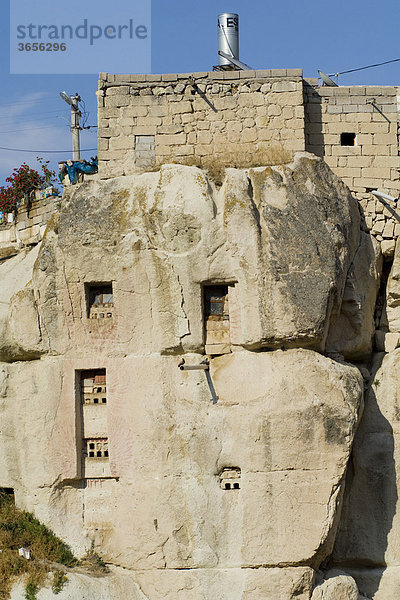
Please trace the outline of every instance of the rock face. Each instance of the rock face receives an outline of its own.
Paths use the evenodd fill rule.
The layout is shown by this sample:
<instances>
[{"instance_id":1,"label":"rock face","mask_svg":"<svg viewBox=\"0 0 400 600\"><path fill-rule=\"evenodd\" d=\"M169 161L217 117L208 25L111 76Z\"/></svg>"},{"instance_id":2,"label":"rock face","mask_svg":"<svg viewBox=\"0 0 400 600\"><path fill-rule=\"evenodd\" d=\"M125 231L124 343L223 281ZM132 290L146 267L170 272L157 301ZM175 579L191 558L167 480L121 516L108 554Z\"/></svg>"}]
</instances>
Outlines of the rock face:
<instances>
[{"instance_id":1,"label":"rock face","mask_svg":"<svg viewBox=\"0 0 400 600\"><path fill-rule=\"evenodd\" d=\"M398 506L399 473L395 465L399 463L398 436L399 409L398 404L400 349L385 356L380 356L381 365L376 372L371 388L366 398L364 415L355 441L352 464L348 474L348 491L335 548L335 561L346 565L346 570L357 565L369 565L376 568L355 576L361 590L374 599L393 598L400 588L399 569L391 569L391 578L386 578L385 586L380 584L383 574L379 566L398 567L400 559L400 546L397 532L399 527Z\"/></svg>"},{"instance_id":2,"label":"rock face","mask_svg":"<svg viewBox=\"0 0 400 600\"><path fill-rule=\"evenodd\" d=\"M357 585L353 578L345 573L338 570L332 570L326 574L325 580L315 587L312 596L312 600L362 600L359 594Z\"/></svg>"},{"instance_id":3,"label":"rock face","mask_svg":"<svg viewBox=\"0 0 400 600\"><path fill-rule=\"evenodd\" d=\"M0 486L15 488L17 504L34 512L81 555L93 544L107 562L130 570L115 574L102 586L100 598L177 599L219 598L223 600L311 599L315 570L332 553L340 518L346 471L363 404L363 381L358 369L320 354L326 349L350 356L365 355L370 350L373 312L380 266L379 253L365 236L361 239L358 206L347 190L320 159L301 153L291 165L229 171L220 190L198 168L168 165L162 171L84 184L64 194L60 214L50 221L41 247L2 263L5 285L10 287L7 310L2 311L0 388L1 438ZM223 328L223 354L205 362L206 314L216 337ZM98 583L84 583L74 574L68 598L83 597L82 585L97 596ZM356 330L356 342L338 335L346 318ZM26 274L16 286L10 260ZM365 260L372 260L371 270L365 269Z\"/></svg>"},{"instance_id":4,"label":"rock face","mask_svg":"<svg viewBox=\"0 0 400 600\"><path fill-rule=\"evenodd\" d=\"M348 360L358 360L368 358L372 351L372 347L375 330L374 315L376 302L382 270L382 255L378 242L369 234L362 232L359 246L347 276L340 314L334 319L329 332L326 347L326 351L340 353Z\"/></svg>"}]
</instances>

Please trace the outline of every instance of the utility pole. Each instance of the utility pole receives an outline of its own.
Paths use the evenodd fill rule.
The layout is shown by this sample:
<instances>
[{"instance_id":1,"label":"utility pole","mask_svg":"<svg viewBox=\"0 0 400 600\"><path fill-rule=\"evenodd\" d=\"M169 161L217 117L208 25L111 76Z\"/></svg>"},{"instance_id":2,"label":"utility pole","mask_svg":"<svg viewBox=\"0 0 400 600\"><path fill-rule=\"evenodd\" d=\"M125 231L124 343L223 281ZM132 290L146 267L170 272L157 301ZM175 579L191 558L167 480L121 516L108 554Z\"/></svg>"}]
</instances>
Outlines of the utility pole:
<instances>
[{"instance_id":1,"label":"utility pole","mask_svg":"<svg viewBox=\"0 0 400 600\"><path fill-rule=\"evenodd\" d=\"M79 118L81 117L81 113L77 104L82 100L77 92L74 96L69 96L65 91L60 93L61 98L71 106L71 121L72 143L73 161L80 161L80 129Z\"/></svg>"}]
</instances>

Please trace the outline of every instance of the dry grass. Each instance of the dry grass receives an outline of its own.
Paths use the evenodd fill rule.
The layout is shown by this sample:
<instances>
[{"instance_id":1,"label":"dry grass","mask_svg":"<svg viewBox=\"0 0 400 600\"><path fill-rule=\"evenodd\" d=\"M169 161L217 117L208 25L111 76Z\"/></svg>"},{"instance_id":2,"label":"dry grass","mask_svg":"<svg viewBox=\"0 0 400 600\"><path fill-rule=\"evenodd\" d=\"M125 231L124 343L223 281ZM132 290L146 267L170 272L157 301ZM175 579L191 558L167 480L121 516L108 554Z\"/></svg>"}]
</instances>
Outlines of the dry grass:
<instances>
[{"instance_id":1,"label":"dry grass","mask_svg":"<svg viewBox=\"0 0 400 600\"><path fill-rule=\"evenodd\" d=\"M16 508L12 497L0 493L0 550L0 600L8 600L12 584L18 577L24 577L25 585L25 599L30 600L35 600L37 591L47 582L50 573L53 572L52 588L54 593L60 592L66 580L65 574L56 569L51 563L58 563L67 567L73 567L77 562L70 549L49 530L29 513ZM29 549L31 553L31 561L19 556L17 550L21 547Z\"/></svg>"},{"instance_id":2,"label":"dry grass","mask_svg":"<svg viewBox=\"0 0 400 600\"><path fill-rule=\"evenodd\" d=\"M271 166L290 163L293 159L293 153L279 144L260 147L256 147L250 152L246 152L242 150L232 151L214 156L196 157L183 157L179 160L175 159L169 162L181 164L188 166L196 166L205 170L210 179L214 181L217 185L221 185L225 176L225 172L227 168L252 168L266 166Z\"/></svg>"}]
</instances>

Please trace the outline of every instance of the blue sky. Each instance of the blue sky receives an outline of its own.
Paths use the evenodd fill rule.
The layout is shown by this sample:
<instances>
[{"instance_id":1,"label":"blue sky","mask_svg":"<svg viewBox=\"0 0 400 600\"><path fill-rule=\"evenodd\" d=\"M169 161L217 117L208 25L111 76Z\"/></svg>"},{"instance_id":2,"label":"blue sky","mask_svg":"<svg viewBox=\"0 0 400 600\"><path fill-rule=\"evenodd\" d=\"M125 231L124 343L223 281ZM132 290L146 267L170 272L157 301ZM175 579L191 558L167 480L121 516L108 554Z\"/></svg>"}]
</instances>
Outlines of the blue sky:
<instances>
[{"instance_id":1,"label":"blue sky","mask_svg":"<svg viewBox=\"0 0 400 600\"><path fill-rule=\"evenodd\" d=\"M217 16L220 12L238 12L240 16L240 58L254 68L303 68L304 77L317 77L317 69L332 73L400 57L398 42L400 7L398 0L383 0L379 3L368 0L353 0L329 2L318 0L282 0L278 3L264 0L249 0L242 2L231 0L204 0L200 3L193 0L152 0L151 42L152 54L151 69L153 73L208 71L216 64ZM0 9L1 96L0 101L0 147L34 150L30 153L0 150L0 186L13 168L25 161L34 166L36 153L51 161L54 169L58 161L70 158L71 138L69 127L70 116L69 107L59 98L59 92L65 90L70 94L79 93L85 102L87 114L87 125L97 125L96 91L98 78L95 74L41 75L10 75L9 29L10 15L8 0L3 0ZM365 84L400 85L400 62L393 64L341 76L339 81L342 85ZM125 16L134 4L134 0L112 0L112 17ZM56 19L59 4L53 0L26 0L26 7L35 6L36 10L53 10ZM82 132L81 148L97 148L96 128ZM127 64L127 54L112 56L116 72L127 72L117 66ZM86 159L97 153L95 149L82 153ZM60 154L45 154L44 150L63 150ZM110 7L100 0L97 5ZM20 7L22 0L10 0L17 3Z\"/></svg>"}]
</instances>

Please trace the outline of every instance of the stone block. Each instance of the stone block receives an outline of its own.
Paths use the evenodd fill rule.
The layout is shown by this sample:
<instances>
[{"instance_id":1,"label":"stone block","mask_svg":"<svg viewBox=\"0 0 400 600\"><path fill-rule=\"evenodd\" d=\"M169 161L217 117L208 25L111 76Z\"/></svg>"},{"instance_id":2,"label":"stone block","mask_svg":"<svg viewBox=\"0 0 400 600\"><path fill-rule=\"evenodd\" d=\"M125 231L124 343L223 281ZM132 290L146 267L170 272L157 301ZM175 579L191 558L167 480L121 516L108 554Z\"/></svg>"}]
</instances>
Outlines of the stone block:
<instances>
[{"instance_id":1,"label":"stone block","mask_svg":"<svg viewBox=\"0 0 400 600\"><path fill-rule=\"evenodd\" d=\"M260 70L256 71L257 75L255 76L260 77L264 77L262 76L269 77L287 77L288 73L287 74L287 69L270 69L272 70L264 71Z\"/></svg>"},{"instance_id":2,"label":"stone block","mask_svg":"<svg viewBox=\"0 0 400 600\"><path fill-rule=\"evenodd\" d=\"M107 97L122 95L126 95L130 93L130 87L126 85L120 85L113 87L109 87L107 90Z\"/></svg>"},{"instance_id":3,"label":"stone block","mask_svg":"<svg viewBox=\"0 0 400 600\"><path fill-rule=\"evenodd\" d=\"M335 114L344 113L343 108L342 106L334 105L328 105L327 109L327 113L330 114Z\"/></svg>"},{"instance_id":4,"label":"stone block","mask_svg":"<svg viewBox=\"0 0 400 600\"><path fill-rule=\"evenodd\" d=\"M199 144L211 144L213 138L212 134L209 131L201 130L197 132L197 140Z\"/></svg>"},{"instance_id":5,"label":"stone block","mask_svg":"<svg viewBox=\"0 0 400 600\"><path fill-rule=\"evenodd\" d=\"M158 126L157 133L160 134L175 134L182 133L184 130L182 125L176 124L172 124L170 125L163 125L159 127Z\"/></svg>"},{"instance_id":6,"label":"stone block","mask_svg":"<svg viewBox=\"0 0 400 600\"><path fill-rule=\"evenodd\" d=\"M172 73L170 74L162 74L161 79L163 81L170 82L179 80L178 79L178 77L176 73Z\"/></svg>"},{"instance_id":7,"label":"stone block","mask_svg":"<svg viewBox=\"0 0 400 600\"><path fill-rule=\"evenodd\" d=\"M106 96L105 101L105 107L108 108L127 106L130 104L130 96L128 95L116 95L114 96Z\"/></svg>"},{"instance_id":8,"label":"stone block","mask_svg":"<svg viewBox=\"0 0 400 600\"><path fill-rule=\"evenodd\" d=\"M122 136L120 137L116 137L110 138L109 143L109 147L110 151L117 150L124 150L133 149L134 145L134 140L132 136L130 137Z\"/></svg>"},{"instance_id":9,"label":"stone block","mask_svg":"<svg viewBox=\"0 0 400 600\"><path fill-rule=\"evenodd\" d=\"M193 111L193 107L191 102L189 101L182 100L170 106L170 110L171 114L177 114L192 113Z\"/></svg>"},{"instance_id":10,"label":"stone block","mask_svg":"<svg viewBox=\"0 0 400 600\"><path fill-rule=\"evenodd\" d=\"M165 104L151 105L148 109L148 113L150 117L163 117L167 116L169 112L169 108L166 102Z\"/></svg>"},{"instance_id":11,"label":"stone block","mask_svg":"<svg viewBox=\"0 0 400 600\"><path fill-rule=\"evenodd\" d=\"M108 138L99 138L98 141L98 150L100 151L104 151L108 150L109 146L109 142Z\"/></svg>"},{"instance_id":12,"label":"stone block","mask_svg":"<svg viewBox=\"0 0 400 600\"><path fill-rule=\"evenodd\" d=\"M373 156L389 156L390 154L390 146L371 144L364 144L362 147L362 155Z\"/></svg>"},{"instance_id":13,"label":"stone block","mask_svg":"<svg viewBox=\"0 0 400 600\"><path fill-rule=\"evenodd\" d=\"M146 79L146 83L149 82L151 83L160 82L162 81L162 75L160 74L146 74L145 81Z\"/></svg>"},{"instance_id":14,"label":"stone block","mask_svg":"<svg viewBox=\"0 0 400 600\"><path fill-rule=\"evenodd\" d=\"M388 167L366 167L362 169L362 176L368 178L378 178L382 179L389 178L390 176L390 168Z\"/></svg>"},{"instance_id":15,"label":"stone block","mask_svg":"<svg viewBox=\"0 0 400 600\"><path fill-rule=\"evenodd\" d=\"M181 133L173 135L166 134L162 134L158 135L156 140L157 146L157 147L163 145L174 145L185 144L187 139L186 134L184 133Z\"/></svg>"},{"instance_id":16,"label":"stone block","mask_svg":"<svg viewBox=\"0 0 400 600\"><path fill-rule=\"evenodd\" d=\"M375 221L375 223L374 223L371 231L375 234L382 234L383 231L385 226L385 221Z\"/></svg>"},{"instance_id":17,"label":"stone block","mask_svg":"<svg viewBox=\"0 0 400 600\"><path fill-rule=\"evenodd\" d=\"M381 243L381 250L383 255L387 260L391 260L393 258L396 244L395 239L387 240L384 239Z\"/></svg>"},{"instance_id":18,"label":"stone block","mask_svg":"<svg viewBox=\"0 0 400 600\"><path fill-rule=\"evenodd\" d=\"M137 127L133 128L133 134L142 136L145 135L155 135L156 133L156 127L152 126L139 126L141 127Z\"/></svg>"},{"instance_id":19,"label":"stone block","mask_svg":"<svg viewBox=\"0 0 400 600\"><path fill-rule=\"evenodd\" d=\"M385 239L391 239L393 238L394 230L394 223L391 221L387 221L384 228L382 233L382 237Z\"/></svg>"},{"instance_id":20,"label":"stone block","mask_svg":"<svg viewBox=\"0 0 400 600\"><path fill-rule=\"evenodd\" d=\"M299 89L299 83L294 81L285 80L283 81L279 81L272 83L272 91L277 92L291 92L298 91Z\"/></svg>"}]
</instances>

